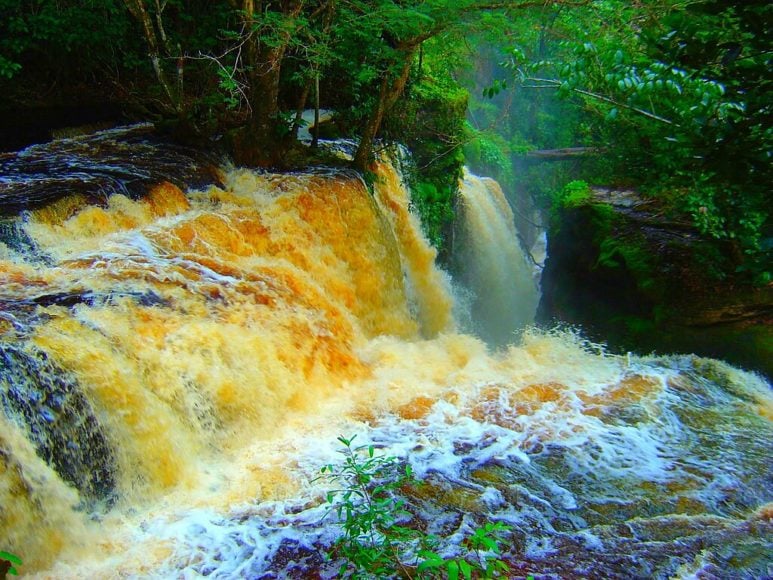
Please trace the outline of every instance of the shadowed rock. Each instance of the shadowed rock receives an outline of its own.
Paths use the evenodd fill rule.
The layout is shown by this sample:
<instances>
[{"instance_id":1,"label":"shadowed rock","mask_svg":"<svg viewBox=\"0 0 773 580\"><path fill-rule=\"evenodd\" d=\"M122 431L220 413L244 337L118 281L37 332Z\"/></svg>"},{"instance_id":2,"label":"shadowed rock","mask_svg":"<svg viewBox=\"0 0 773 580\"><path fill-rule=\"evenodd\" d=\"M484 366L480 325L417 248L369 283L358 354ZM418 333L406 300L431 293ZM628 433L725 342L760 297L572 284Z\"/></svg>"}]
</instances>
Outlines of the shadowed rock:
<instances>
[{"instance_id":1,"label":"shadowed rock","mask_svg":"<svg viewBox=\"0 0 773 580\"><path fill-rule=\"evenodd\" d=\"M0 405L9 418L27 431L38 453L63 479L77 488L86 500L110 500L114 491L114 457L103 431L89 403L80 391L74 377L49 359L45 353L35 348L17 344L0 344Z\"/></svg>"},{"instance_id":2,"label":"shadowed rock","mask_svg":"<svg viewBox=\"0 0 773 580\"><path fill-rule=\"evenodd\" d=\"M606 341L613 350L672 352L692 353L719 358L773 376L771 325L773 321L773 285L754 286L733 273L738 263L737 249L730 243L708 239L687 221L666 216L662 207L633 191L593 188L583 202L562 207L548 234L548 257L542 279L542 298L537 316L542 322L561 321L581 325L592 339Z\"/></svg>"},{"instance_id":3,"label":"shadowed rock","mask_svg":"<svg viewBox=\"0 0 773 580\"><path fill-rule=\"evenodd\" d=\"M164 141L155 136L152 126L145 124L107 130L88 135L32 146L19 152L0 154L0 216L15 215L24 210L38 208L71 194L79 193L94 201L103 201L116 192L136 199L143 196L149 188L164 181L170 181L182 189L219 182L216 159L206 152Z\"/></svg>"}]
</instances>

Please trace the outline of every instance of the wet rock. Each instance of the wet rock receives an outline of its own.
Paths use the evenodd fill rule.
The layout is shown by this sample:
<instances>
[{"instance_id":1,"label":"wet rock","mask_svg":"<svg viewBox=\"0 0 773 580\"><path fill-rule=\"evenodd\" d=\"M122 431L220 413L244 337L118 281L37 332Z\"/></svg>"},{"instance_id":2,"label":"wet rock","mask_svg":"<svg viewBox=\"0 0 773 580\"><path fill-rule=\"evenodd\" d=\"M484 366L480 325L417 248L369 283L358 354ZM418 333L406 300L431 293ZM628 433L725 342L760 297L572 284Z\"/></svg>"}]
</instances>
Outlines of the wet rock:
<instances>
[{"instance_id":1,"label":"wet rock","mask_svg":"<svg viewBox=\"0 0 773 580\"><path fill-rule=\"evenodd\" d=\"M0 155L0 216L13 216L25 210L42 207L63 197L79 193L92 202L103 202L112 194L119 193L134 199L144 196L151 187L163 182L170 182L179 187L200 187L213 183L219 183L218 162L210 153L176 144L157 137L151 125L144 124L107 130L91 134L32 146L19 152Z\"/></svg>"},{"instance_id":2,"label":"wet rock","mask_svg":"<svg viewBox=\"0 0 773 580\"><path fill-rule=\"evenodd\" d=\"M4 244L9 249L23 256L28 260L35 263L49 264L51 261L49 257L41 251L38 245L29 235L24 227L24 222L22 217L0 217L0 243ZM0 214L2 213L2 209L0 209Z\"/></svg>"},{"instance_id":3,"label":"wet rock","mask_svg":"<svg viewBox=\"0 0 773 580\"><path fill-rule=\"evenodd\" d=\"M319 573L326 565L326 556L319 548L294 540L289 539L282 542L272 558L272 569L281 570L280 574L273 572L265 572L261 574L257 574L253 577L263 579L286 578L315 580L324 577Z\"/></svg>"},{"instance_id":4,"label":"wet rock","mask_svg":"<svg viewBox=\"0 0 773 580\"><path fill-rule=\"evenodd\" d=\"M39 456L55 469L62 479L76 487L84 498L90 500L110 500L114 492L115 463L112 451L89 403L80 391L74 378L48 358L46 354L34 348L15 344L0 344L0 405L8 417L28 432Z\"/></svg>"}]
</instances>

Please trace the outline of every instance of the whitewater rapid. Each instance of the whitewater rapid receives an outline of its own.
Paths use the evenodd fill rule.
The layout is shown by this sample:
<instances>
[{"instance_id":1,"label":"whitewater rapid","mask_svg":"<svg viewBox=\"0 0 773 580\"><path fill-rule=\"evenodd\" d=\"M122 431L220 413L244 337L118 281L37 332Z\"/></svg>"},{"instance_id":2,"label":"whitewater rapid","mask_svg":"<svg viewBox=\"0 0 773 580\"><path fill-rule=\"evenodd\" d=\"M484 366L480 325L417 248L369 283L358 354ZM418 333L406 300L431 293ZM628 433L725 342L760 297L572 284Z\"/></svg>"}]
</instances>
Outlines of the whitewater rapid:
<instances>
[{"instance_id":1,"label":"whitewater rapid","mask_svg":"<svg viewBox=\"0 0 773 580\"><path fill-rule=\"evenodd\" d=\"M408 507L422 527L444 539L439 549L449 557L461 551L465 534L488 520L513 526L504 555L515 578L533 574L545 577L761 577L769 562L771 532L773 397L766 381L720 362L689 356L657 357L613 356L571 331L524 330L519 341L492 352L483 340L457 327L451 281L439 268L410 208L410 194L394 166L380 163L372 190L347 170L284 175L224 167L219 184L186 191L167 182L136 198L117 190L103 200L74 193L7 219L26 241L0 243L0 353L3 362L0 389L0 549L21 555L24 573L36 578L224 578L333 577L341 562L328 555L339 529L324 500L328 487L317 478L321 466L341 460L338 436L352 437L410 465L425 484L408 497Z\"/></svg>"}]
</instances>

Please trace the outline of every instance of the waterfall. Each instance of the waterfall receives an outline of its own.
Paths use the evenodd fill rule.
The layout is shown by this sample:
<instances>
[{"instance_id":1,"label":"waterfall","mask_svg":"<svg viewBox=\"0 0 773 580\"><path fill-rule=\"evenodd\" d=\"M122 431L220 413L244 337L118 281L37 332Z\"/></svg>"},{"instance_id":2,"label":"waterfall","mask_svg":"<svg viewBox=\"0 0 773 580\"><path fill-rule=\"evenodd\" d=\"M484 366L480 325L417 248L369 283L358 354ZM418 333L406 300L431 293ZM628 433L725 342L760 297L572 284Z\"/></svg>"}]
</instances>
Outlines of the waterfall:
<instances>
[{"instance_id":1,"label":"waterfall","mask_svg":"<svg viewBox=\"0 0 773 580\"><path fill-rule=\"evenodd\" d=\"M478 177L465 169L460 191L459 217L454 239L454 269L456 276L470 296L471 322L470 329L492 345L499 346L511 343L516 339L516 333L533 322L538 300L538 296L532 268L518 239L511 208L499 184L492 179Z\"/></svg>"},{"instance_id":2,"label":"waterfall","mask_svg":"<svg viewBox=\"0 0 773 580\"><path fill-rule=\"evenodd\" d=\"M216 183L188 190L163 181L143 191L114 187L103 196L60 188L43 202L23 206L23 194L10 192L24 211L5 217L0 251L0 548L24 559L20 572L36 578L131 577L333 577L342 561L326 558L338 531L324 498L328 487L316 478L321 466L341 460L336 436L351 436L409 464L426 485L409 492L406 506L416 524L441 538L444 554L461 550L466 532L490 520L513 526L502 556L514 574L617 578L705 575L764 576L771 535L773 397L767 382L720 362L696 357L618 357L569 333L525 331L520 342L492 353L479 338L456 330L449 284L409 209L409 195L394 168L383 162L372 194L356 174L332 170L284 175L223 167ZM506 214L502 201L487 224ZM57 155L55 145L34 155Z\"/></svg>"},{"instance_id":3,"label":"waterfall","mask_svg":"<svg viewBox=\"0 0 773 580\"><path fill-rule=\"evenodd\" d=\"M376 163L376 180L374 188L377 202L393 228L403 257L405 277L408 282L408 297L420 323L423 335L427 337L434 337L440 332L452 330L454 325L452 314L453 308L452 296L450 290L450 282L435 265L437 253L422 235L420 222L416 216L409 211L410 194L399 173L392 163L385 162Z\"/></svg>"}]
</instances>

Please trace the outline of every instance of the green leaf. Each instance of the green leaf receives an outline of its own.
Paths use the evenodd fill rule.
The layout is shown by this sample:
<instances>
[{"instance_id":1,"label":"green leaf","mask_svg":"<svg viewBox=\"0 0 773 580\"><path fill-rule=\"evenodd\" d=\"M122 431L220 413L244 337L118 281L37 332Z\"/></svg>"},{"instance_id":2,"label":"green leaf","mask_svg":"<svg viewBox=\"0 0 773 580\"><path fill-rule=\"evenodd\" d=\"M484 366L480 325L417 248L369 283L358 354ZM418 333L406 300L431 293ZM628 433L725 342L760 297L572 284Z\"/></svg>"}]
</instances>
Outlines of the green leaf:
<instances>
[{"instance_id":1,"label":"green leaf","mask_svg":"<svg viewBox=\"0 0 773 580\"><path fill-rule=\"evenodd\" d=\"M437 554L433 552L425 551L421 551L420 555L426 559L419 563L417 567L418 572L435 569L442 567L444 563L443 559Z\"/></svg>"},{"instance_id":2,"label":"green leaf","mask_svg":"<svg viewBox=\"0 0 773 580\"><path fill-rule=\"evenodd\" d=\"M486 548L487 549L493 552L498 553L498 547L496 542L490 538L486 537L482 537L484 538L481 538L481 542Z\"/></svg>"},{"instance_id":3,"label":"green leaf","mask_svg":"<svg viewBox=\"0 0 773 580\"><path fill-rule=\"evenodd\" d=\"M0 559L8 561L18 565L22 565L22 560L17 556L8 552L0 551Z\"/></svg>"},{"instance_id":4,"label":"green leaf","mask_svg":"<svg viewBox=\"0 0 773 580\"><path fill-rule=\"evenodd\" d=\"M459 566L461 571L463 575L466 580L471 580L472 574L472 568L469 563L465 560L459 560Z\"/></svg>"},{"instance_id":5,"label":"green leaf","mask_svg":"<svg viewBox=\"0 0 773 580\"><path fill-rule=\"evenodd\" d=\"M446 566L449 580L458 580L459 572L459 564L454 560L452 560L447 562Z\"/></svg>"}]
</instances>

